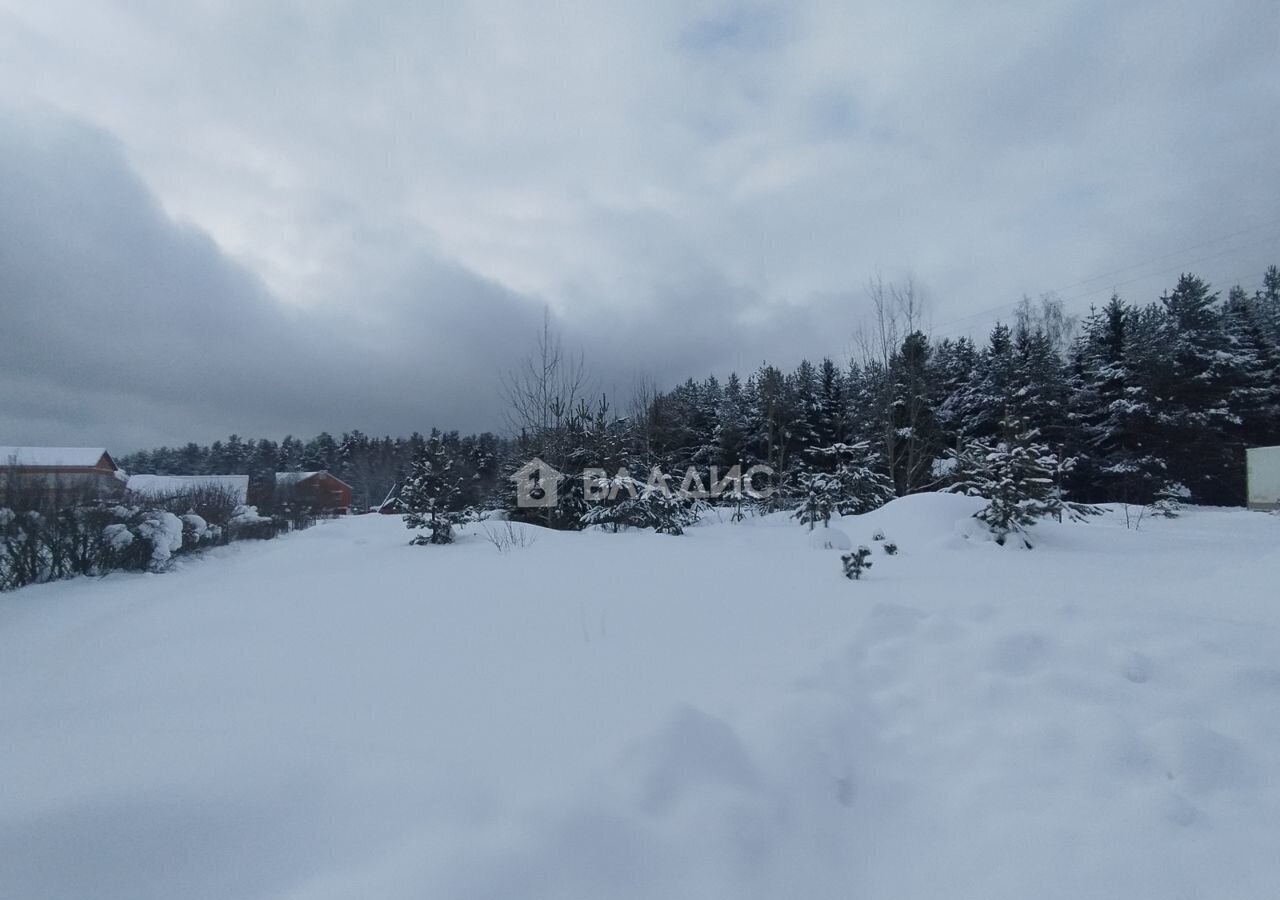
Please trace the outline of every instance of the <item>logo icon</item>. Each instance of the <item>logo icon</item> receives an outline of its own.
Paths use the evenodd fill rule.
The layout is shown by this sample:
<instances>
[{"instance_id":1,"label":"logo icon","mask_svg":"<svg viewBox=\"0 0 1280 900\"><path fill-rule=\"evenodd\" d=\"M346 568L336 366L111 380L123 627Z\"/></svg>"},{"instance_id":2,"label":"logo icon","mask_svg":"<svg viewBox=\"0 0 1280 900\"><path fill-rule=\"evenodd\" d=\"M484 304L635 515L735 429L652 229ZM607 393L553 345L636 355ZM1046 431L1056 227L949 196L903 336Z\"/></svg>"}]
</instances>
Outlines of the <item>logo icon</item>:
<instances>
[{"instance_id":1,"label":"logo icon","mask_svg":"<svg viewBox=\"0 0 1280 900\"><path fill-rule=\"evenodd\" d=\"M547 508L556 507L558 500L558 486L565 476L555 469L538 458L533 458L510 476L515 483L517 506L521 508Z\"/></svg>"}]
</instances>

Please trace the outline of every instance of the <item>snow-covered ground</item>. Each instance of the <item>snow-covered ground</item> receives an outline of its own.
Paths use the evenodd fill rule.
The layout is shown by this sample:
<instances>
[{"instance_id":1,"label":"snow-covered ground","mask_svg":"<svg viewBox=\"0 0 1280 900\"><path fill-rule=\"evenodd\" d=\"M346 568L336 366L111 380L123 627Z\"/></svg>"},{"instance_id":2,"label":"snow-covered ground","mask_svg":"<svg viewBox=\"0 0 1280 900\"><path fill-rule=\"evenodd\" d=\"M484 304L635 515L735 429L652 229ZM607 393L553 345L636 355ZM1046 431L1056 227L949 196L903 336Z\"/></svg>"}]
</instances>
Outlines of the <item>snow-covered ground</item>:
<instances>
[{"instance_id":1,"label":"snow-covered ground","mask_svg":"<svg viewBox=\"0 0 1280 900\"><path fill-rule=\"evenodd\" d=\"M375 516L336 521L278 541L221 549L165 575L121 575L31 588L0 598L0 898L347 900L351 898L976 898L1275 898L1280 883L1280 517L1209 509L1127 530L1117 514L1082 525L1042 525L1033 552L965 539L976 500L924 494L836 524L856 546L881 529L902 551L877 555L865 581L842 578L838 551L818 548L804 528L781 517L695 526L685 536L537 533L534 544L499 554L474 528L454 547L410 547L399 519Z\"/></svg>"}]
</instances>

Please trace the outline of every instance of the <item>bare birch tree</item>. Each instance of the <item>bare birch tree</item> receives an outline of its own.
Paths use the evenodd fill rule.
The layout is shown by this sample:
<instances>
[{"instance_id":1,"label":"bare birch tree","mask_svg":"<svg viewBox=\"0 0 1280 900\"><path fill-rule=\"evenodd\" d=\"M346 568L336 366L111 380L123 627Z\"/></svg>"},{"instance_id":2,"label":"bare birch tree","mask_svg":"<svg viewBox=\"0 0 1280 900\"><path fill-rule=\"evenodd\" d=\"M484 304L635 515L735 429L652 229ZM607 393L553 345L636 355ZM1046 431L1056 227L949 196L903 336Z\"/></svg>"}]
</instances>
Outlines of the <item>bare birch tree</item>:
<instances>
[{"instance_id":1,"label":"bare birch tree","mask_svg":"<svg viewBox=\"0 0 1280 900\"><path fill-rule=\"evenodd\" d=\"M887 283L878 276L868 282L866 293L871 306L871 318L855 334L855 342L866 378L874 379L872 396L878 421L880 450L894 480L896 493L901 496L916 488L929 467L928 449L919 428L929 411L924 391L912 388L923 373L912 371L919 363L919 353L912 353L908 359L903 351L908 339L915 335L923 336L923 303L913 279L909 276L902 283Z\"/></svg>"},{"instance_id":2,"label":"bare birch tree","mask_svg":"<svg viewBox=\"0 0 1280 900\"><path fill-rule=\"evenodd\" d=\"M539 440L562 426L587 395L589 381L582 351L574 353L564 350L561 335L551 327L549 308L544 313L542 327L533 350L514 368L505 373L502 378L503 395L507 405L506 416L509 429Z\"/></svg>"}]
</instances>

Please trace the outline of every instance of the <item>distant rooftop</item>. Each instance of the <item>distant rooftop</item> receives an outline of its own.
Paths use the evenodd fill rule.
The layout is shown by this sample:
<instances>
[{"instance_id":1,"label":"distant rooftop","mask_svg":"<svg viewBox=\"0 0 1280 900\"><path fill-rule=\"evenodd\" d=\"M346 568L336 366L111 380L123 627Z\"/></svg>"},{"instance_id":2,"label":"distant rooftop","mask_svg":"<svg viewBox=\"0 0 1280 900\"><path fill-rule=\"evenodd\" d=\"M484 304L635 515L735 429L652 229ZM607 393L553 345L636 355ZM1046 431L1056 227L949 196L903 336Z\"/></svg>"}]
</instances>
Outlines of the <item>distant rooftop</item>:
<instances>
[{"instance_id":1,"label":"distant rooftop","mask_svg":"<svg viewBox=\"0 0 1280 900\"><path fill-rule=\"evenodd\" d=\"M323 470L299 472L279 472L275 473L275 480L278 485L287 485L294 484L312 477L323 474Z\"/></svg>"},{"instance_id":2,"label":"distant rooftop","mask_svg":"<svg viewBox=\"0 0 1280 900\"><path fill-rule=\"evenodd\" d=\"M107 452L105 448L59 447L32 447L0 446L0 467L14 465L22 467L95 467Z\"/></svg>"}]
</instances>

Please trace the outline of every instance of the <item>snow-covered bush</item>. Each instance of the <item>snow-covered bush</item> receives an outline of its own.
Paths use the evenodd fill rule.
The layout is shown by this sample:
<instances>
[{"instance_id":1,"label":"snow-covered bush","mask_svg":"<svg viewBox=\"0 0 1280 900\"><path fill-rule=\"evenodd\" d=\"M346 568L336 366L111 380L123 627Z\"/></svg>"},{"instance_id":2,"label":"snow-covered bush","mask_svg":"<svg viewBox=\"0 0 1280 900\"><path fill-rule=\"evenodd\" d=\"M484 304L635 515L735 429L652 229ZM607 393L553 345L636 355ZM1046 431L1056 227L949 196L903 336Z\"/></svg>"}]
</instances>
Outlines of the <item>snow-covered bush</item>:
<instances>
[{"instance_id":1,"label":"snow-covered bush","mask_svg":"<svg viewBox=\"0 0 1280 900\"><path fill-rule=\"evenodd\" d=\"M240 503L242 495L233 488L221 484L209 483L161 492L127 491L121 504L128 507L164 510L179 516L194 515L213 525L225 526L244 508Z\"/></svg>"},{"instance_id":2,"label":"snow-covered bush","mask_svg":"<svg viewBox=\"0 0 1280 900\"><path fill-rule=\"evenodd\" d=\"M183 528L183 536L184 544L193 546L217 535L217 526L212 526L215 530L211 532L211 527L203 517L193 513L189 513L181 517Z\"/></svg>"},{"instance_id":3,"label":"snow-covered bush","mask_svg":"<svg viewBox=\"0 0 1280 900\"><path fill-rule=\"evenodd\" d=\"M229 520L229 524L236 526L252 525L266 523L272 521L270 517L260 515L256 506L248 505L239 505L235 507Z\"/></svg>"},{"instance_id":4,"label":"snow-covered bush","mask_svg":"<svg viewBox=\"0 0 1280 900\"><path fill-rule=\"evenodd\" d=\"M166 509L117 503L93 502L46 512L0 509L0 591L82 575L99 575L114 571L162 571L168 568L175 555L235 539L251 537L271 537L290 528L290 524L261 516L251 507L238 508L232 518L236 524L223 528L194 513L179 515Z\"/></svg>"},{"instance_id":5,"label":"snow-covered bush","mask_svg":"<svg viewBox=\"0 0 1280 900\"><path fill-rule=\"evenodd\" d=\"M167 568L174 553L181 549L183 525L181 520L174 514L166 511L146 511L141 514L141 520L133 527L134 535L150 545L150 556L148 568L153 571L162 571Z\"/></svg>"},{"instance_id":6,"label":"snow-covered bush","mask_svg":"<svg viewBox=\"0 0 1280 900\"><path fill-rule=\"evenodd\" d=\"M117 522L109 525L103 529L102 538L105 548L112 553L121 553L131 546L134 540L134 535L127 524Z\"/></svg>"},{"instance_id":7,"label":"snow-covered bush","mask_svg":"<svg viewBox=\"0 0 1280 900\"><path fill-rule=\"evenodd\" d=\"M259 514L257 507L252 505L237 505L225 527L230 540L261 539L272 539L279 533L290 529L287 523Z\"/></svg>"}]
</instances>

